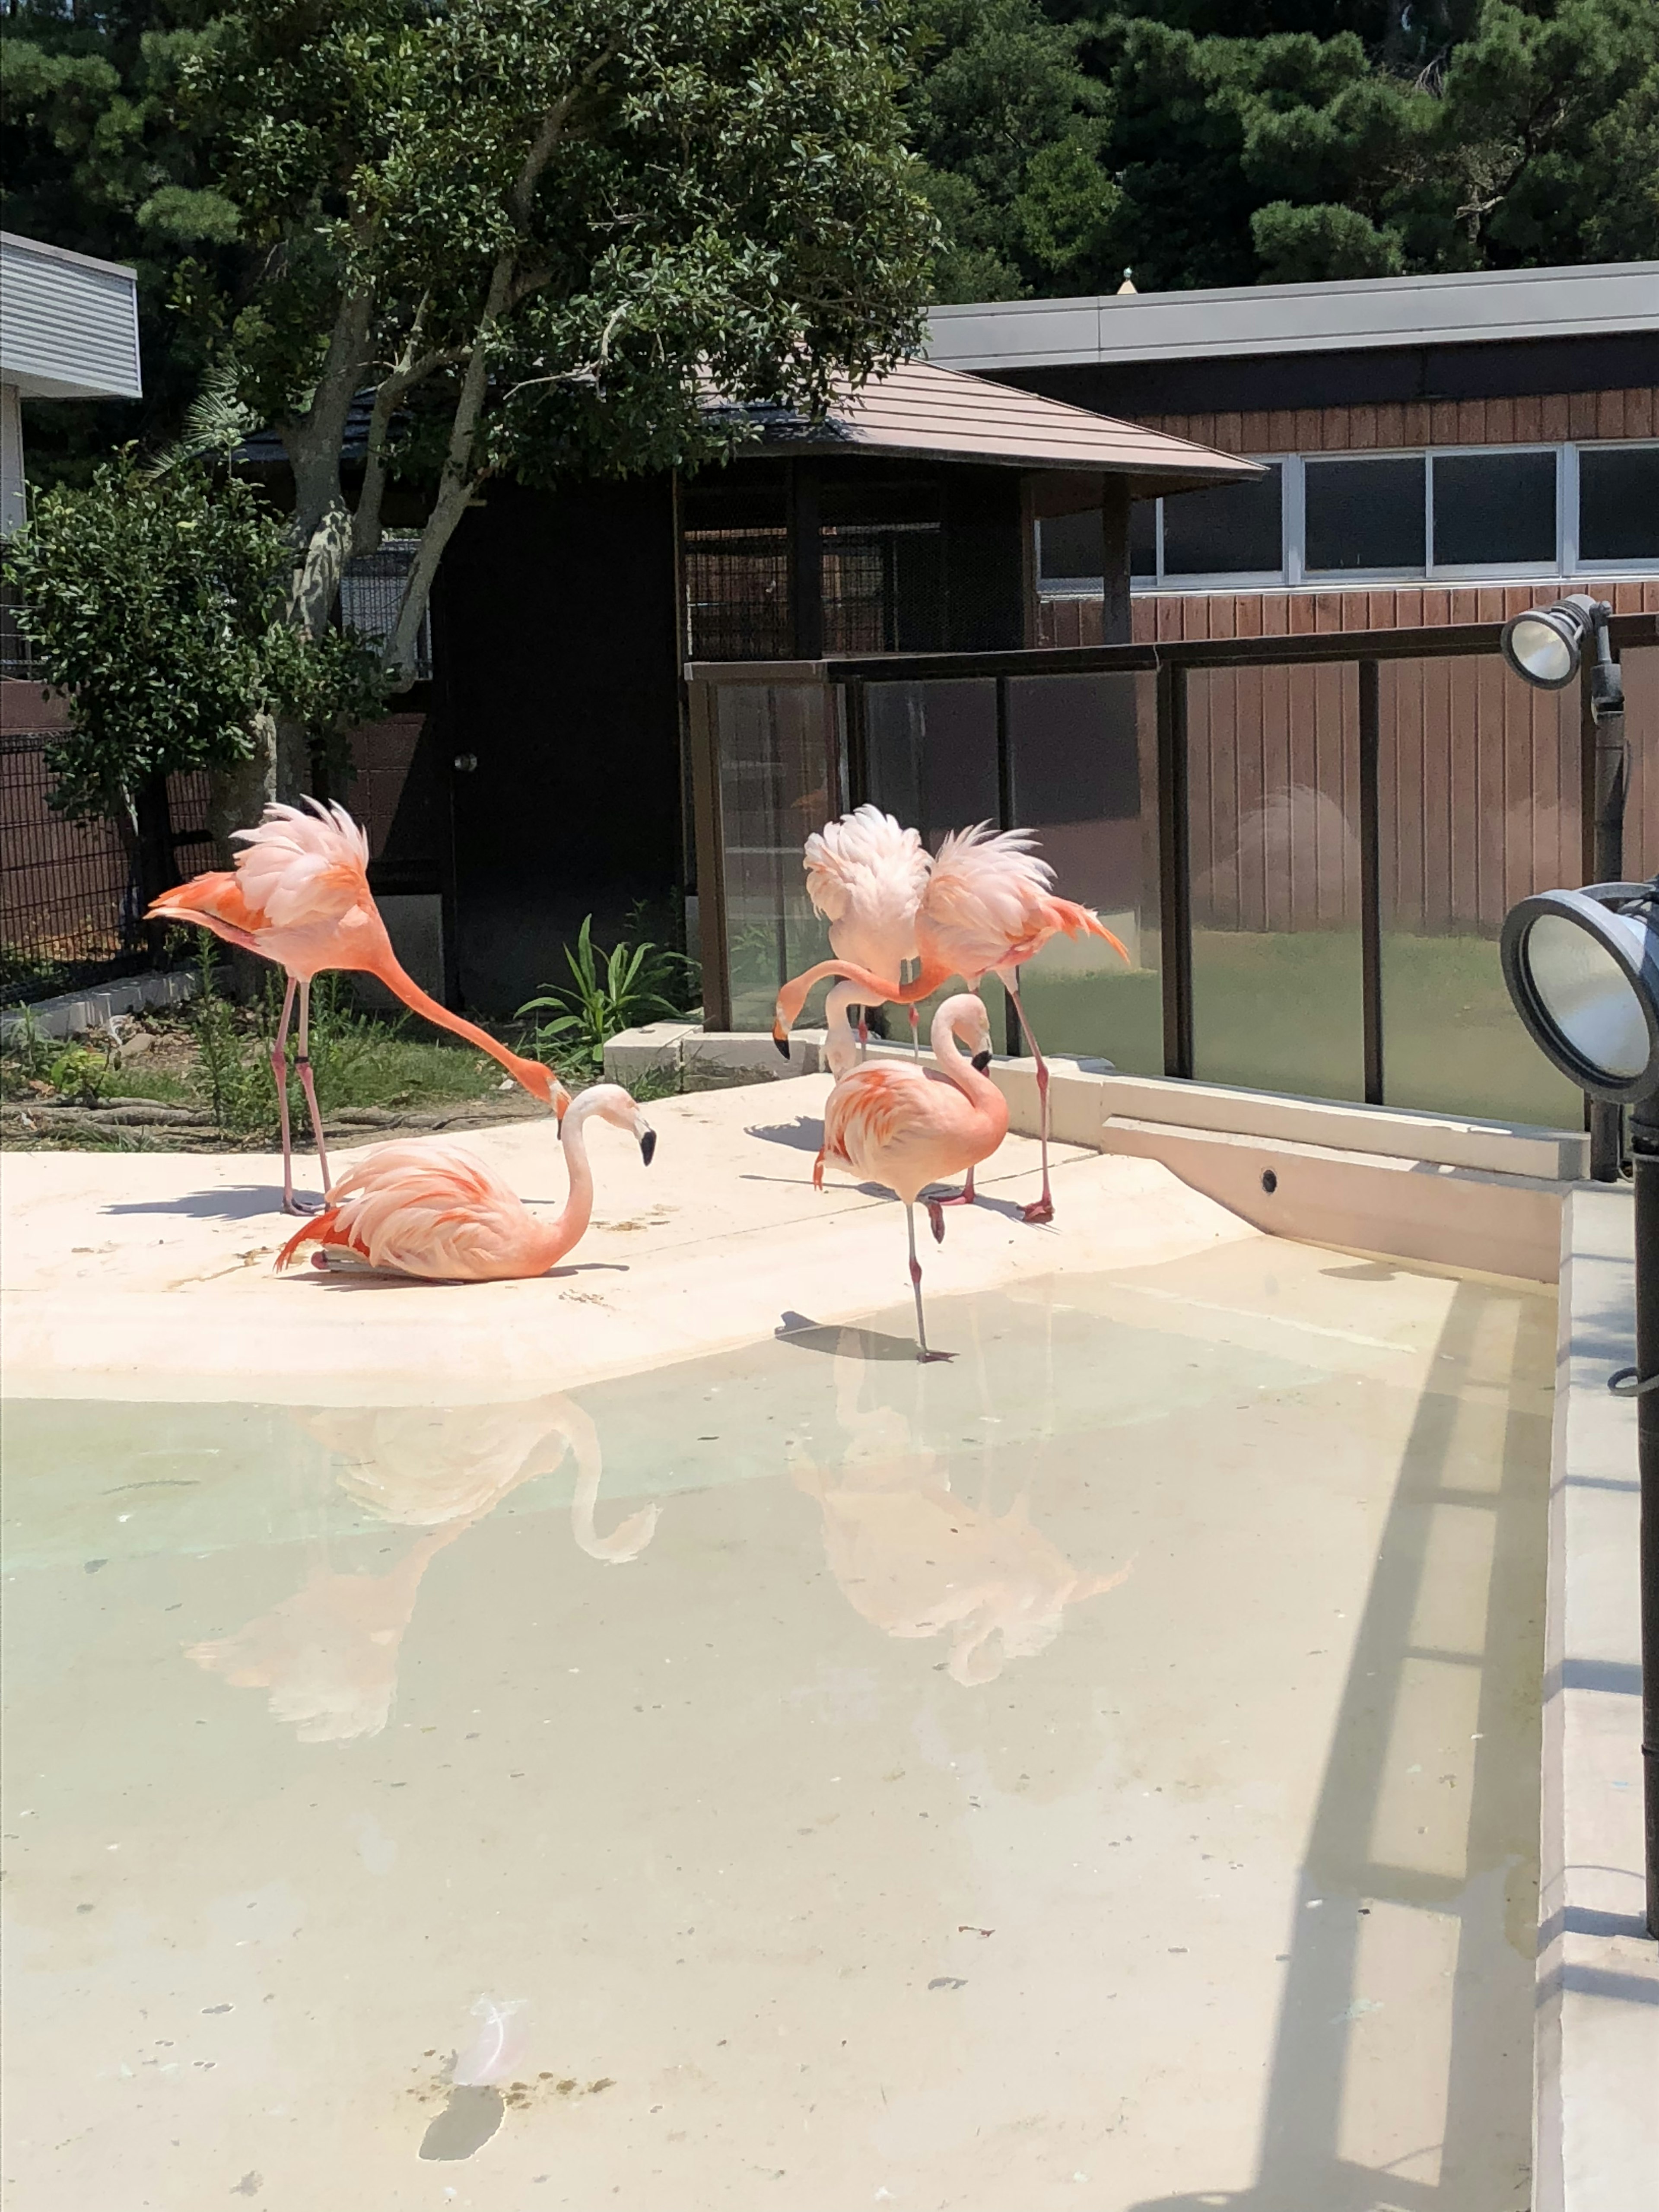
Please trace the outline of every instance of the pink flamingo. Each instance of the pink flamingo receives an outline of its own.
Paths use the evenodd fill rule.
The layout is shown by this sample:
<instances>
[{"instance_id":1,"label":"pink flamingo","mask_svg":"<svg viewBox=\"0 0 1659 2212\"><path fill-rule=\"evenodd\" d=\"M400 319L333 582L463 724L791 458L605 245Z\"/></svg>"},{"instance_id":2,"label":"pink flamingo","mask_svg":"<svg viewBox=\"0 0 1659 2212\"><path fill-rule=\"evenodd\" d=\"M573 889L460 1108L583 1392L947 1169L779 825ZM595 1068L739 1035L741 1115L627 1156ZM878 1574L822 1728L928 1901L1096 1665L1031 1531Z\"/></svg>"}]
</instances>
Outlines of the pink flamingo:
<instances>
[{"instance_id":1,"label":"pink flamingo","mask_svg":"<svg viewBox=\"0 0 1659 2212\"><path fill-rule=\"evenodd\" d=\"M582 1125L596 1115L635 1136L647 1166L654 1154L655 1135L630 1096L617 1085L595 1085L582 1091L569 1106L562 1122L569 1177L566 1204L553 1223L540 1223L493 1170L457 1145L407 1140L375 1148L352 1166L333 1188L325 1211L307 1219L279 1254L274 1266L280 1272L308 1241L319 1245L312 1263L319 1267L360 1266L438 1281L483 1281L521 1279L542 1275L574 1247L590 1224L593 1188Z\"/></svg>"},{"instance_id":2,"label":"pink flamingo","mask_svg":"<svg viewBox=\"0 0 1659 2212\"><path fill-rule=\"evenodd\" d=\"M304 1091L325 1188L330 1183L327 1157L308 1050L310 981L319 971L348 970L372 974L414 1012L476 1045L534 1096L562 1114L569 1095L547 1066L513 1054L483 1030L431 999L400 967L369 889L368 836L343 808L307 799L307 810L283 805L268 805L258 826L234 833L245 845L232 870L205 872L167 891L150 904L147 918L196 925L284 969L289 980L270 1060L279 1102L283 1161L283 1212L304 1212L295 1198L286 1075L287 1040L297 994L299 1018L295 1066Z\"/></svg>"},{"instance_id":3,"label":"pink flamingo","mask_svg":"<svg viewBox=\"0 0 1659 2212\"><path fill-rule=\"evenodd\" d=\"M1039 1200L1024 1209L1025 1221L1043 1224L1054 1217L1049 1176L1049 1073L1019 996L1018 971L1056 934L1101 937L1128 963L1126 948L1091 909L1053 894L1054 870L1033 852L1034 834L1025 830L994 833L984 823L946 836L933 862L914 924L922 969L912 981L890 984L842 961L823 962L786 984L778 999L774 1038L787 1058L787 1034L813 984L835 974L878 998L914 1004L957 975L975 989L988 972L998 975L1012 1002L1036 1061L1041 1116L1042 1190ZM971 1203L974 1193L971 1169L959 1197L945 1203Z\"/></svg>"},{"instance_id":4,"label":"pink flamingo","mask_svg":"<svg viewBox=\"0 0 1659 2212\"><path fill-rule=\"evenodd\" d=\"M931 862L917 830L902 828L895 817L867 802L805 840L804 860L809 900L824 919L834 957L874 975L902 975L904 966L917 957L916 915L928 883ZM854 992L832 993L825 1013L832 1053L839 1014L857 1000ZM914 1003L908 1008L914 1045L918 1018ZM862 1017L858 1029L860 1043L868 1035Z\"/></svg>"},{"instance_id":5,"label":"pink flamingo","mask_svg":"<svg viewBox=\"0 0 1659 2212\"><path fill-rule=\"evenodd\" d=\"M968 1169L994 1152L1007 1131L1007 1104L985 1072L991 1060L988 1018L981 999L961 994L943 1002L933 1018L930 1040L939 1074L911 1063L879 1060L855 1068L836 1083L824 1108L824 1146L814 1171L814 1185L821 1189L825 1159L891 1188L906 1206L910 1279L915 1300L920 1360L951 1356L931 1352L927 1343L913 1208L927 1184ZM935 1240L942 1242L945 1226L939 1200L926 1201ZM957 1048L958 1036L970 1046L971 1061Z\"/></svg>"}]
</instances>

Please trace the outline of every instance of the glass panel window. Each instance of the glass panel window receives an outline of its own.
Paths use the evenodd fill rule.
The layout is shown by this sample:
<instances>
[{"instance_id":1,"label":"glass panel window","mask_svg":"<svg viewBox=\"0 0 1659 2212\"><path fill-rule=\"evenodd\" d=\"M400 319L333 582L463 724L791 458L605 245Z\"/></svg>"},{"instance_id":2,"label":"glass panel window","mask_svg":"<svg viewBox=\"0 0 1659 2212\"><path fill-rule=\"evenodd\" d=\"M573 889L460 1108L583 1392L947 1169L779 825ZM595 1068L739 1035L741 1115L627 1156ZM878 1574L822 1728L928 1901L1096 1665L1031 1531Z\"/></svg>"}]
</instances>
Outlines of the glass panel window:
<instances>
[{"instance_id":1,"label":"glass panel window","mask_svg":"<svg viewBox=\"0 0 1659 2212\"><path fill-rule=\"evenodd\" d=\"M729 684L716 689L715 712L726 876L727 940L734 1026L743 1030L769 1028L777 991L783 980L827 955L828 934L806 896L801 855L805 836L839 811L838 732L834 693L818 687Z\"/></svg>"},{"instance_id":2,"label":"glass panel window","mask_svg":"<svg viewBox=\"0 0 1659 2212\"><path fill-rule=\"evenodd\" d=\"M1243 483L1207 488L1165 498L1164 505L1164 568L1166 576L1280 572L1283 563L1280 469L1275 463L1263 477Z\"/></svg>"},{"instance_id":3,"label":"glass panel window","mask_svg":"<svg viewBox=\"0 0 1659 2212\"><path fill-rule=\"evenodd\" d=\"M1103 532L1102 512L1097 508L1067 515L1045 518L1039 521L1039 575L1042 581L1100 579L1103 573Z\"/></svg>"},{"instance_id":4,"label":"glass panel window","mask_svg":"<svg viewBox=\"0 0 1659 2212\"><path fill-rule=\"evenodd\" d=\"M1502 450L1474 454L1436 455L1433 459L1433 562L1439 567L1486 566L1497 567L1553 562L1556 557L1556 453Z\"/></svg>"},{"instance_id":5,"label":"glass panel window","mask_svg":"<svg viewBox=\"0 0 1659 2212\"><path fill-rule=\"evenodd\" d=\"M1054 938L1024 971L1019 988L1027 1015L1045 1051L1102 1055L1126 1072L1158 1075L1164 1072L1160 968L1155 708L1152 680L1133 675L1015 678L1006 690L1015 819L1035 831L1042 857L1055 868L1060 894L1092 907L1127 948L1130 965L1099 938Z\"/></svg>"},{"instance_id":6,"label":"glass panel window","mask_svg":"<svg viewBox=\"0 0 1659 2212\"><path fill-rule=\"evenodd\" d=\"M1583 448L1578 456L1580 494L1579 555L1585 561L1659 561L1659 446Z\"/></svg>"},{"instance_id":7,"label":"glass panel window","mask_svg":"<svg viewBox=\"0 0 1659 2212\"><path fill-rule=\"evenodd\" d=\"M1189 813L1195 1075L1206 1082L1356 1101L1364 1096L1357 675L1352 665L1191 672L1188 680Z\"/></svg>"},{"instance_id":8,"label":"glass panel window","mask_svg":"<svg viewBox=\"0 0 1659 2212\"><path fill-rule=\"evenodd\" d=\"M1423 568L1425 556L1425 464L1420 457L1358 460L1309 460L1305 465L1305 566L1310 572L1364 571Z\"/></svg>"},{"instance_id":9,"label":"glass panel window","mask_svg":"<svg viewBox=\"0 0 1659 2212\"><path fill-rule=\"evenodd\" d=\"M1577 881L1581 868L1579 691L1540 692L1511 678L1493 684L1491 659L1461 657L1382 664L1380 673L1379 840L1384 1100L1388 1105L1570 1128L1582 1126L1582 1097L1531 1042L1510 1004L1498 959L1501 927L1510 905L1536 890Z\"/></svg>"}]
</instances>

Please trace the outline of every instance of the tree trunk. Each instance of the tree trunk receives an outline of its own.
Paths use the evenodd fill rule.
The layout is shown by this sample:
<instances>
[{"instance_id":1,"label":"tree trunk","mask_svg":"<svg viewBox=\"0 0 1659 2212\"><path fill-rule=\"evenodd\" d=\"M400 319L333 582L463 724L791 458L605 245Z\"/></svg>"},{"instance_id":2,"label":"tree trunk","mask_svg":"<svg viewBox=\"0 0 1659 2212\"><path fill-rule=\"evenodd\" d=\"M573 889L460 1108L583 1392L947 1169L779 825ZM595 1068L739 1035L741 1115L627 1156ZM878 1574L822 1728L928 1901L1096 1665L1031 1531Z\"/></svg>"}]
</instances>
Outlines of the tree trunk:
<instances>
[{"instance_id":1,"label":"tree trunk","mask_svg":"<svg viewBox=\"0 0 1659 2212\"><path fill-rule=\"evenodd\" d=\"M213 836L215 866L224 869L233 866L238 848L230 842L233 831L253 826L259 821L264 809L277 796L276 762L277 753L276 724L270 716L256 717L254 749L251 758L211 774L207 825Z\"/></svg>"},{"instance_id":2,"label":"tree trunk","mask_svg":"<svg viewBox=\"0 0 1659 2212\"><path fill-rule=\"evenodd\" d=\"M297 805L311 785L310 738L303 724L281 718L275 723L274 795L280 803Z\"/></svg>"}]
</instances>

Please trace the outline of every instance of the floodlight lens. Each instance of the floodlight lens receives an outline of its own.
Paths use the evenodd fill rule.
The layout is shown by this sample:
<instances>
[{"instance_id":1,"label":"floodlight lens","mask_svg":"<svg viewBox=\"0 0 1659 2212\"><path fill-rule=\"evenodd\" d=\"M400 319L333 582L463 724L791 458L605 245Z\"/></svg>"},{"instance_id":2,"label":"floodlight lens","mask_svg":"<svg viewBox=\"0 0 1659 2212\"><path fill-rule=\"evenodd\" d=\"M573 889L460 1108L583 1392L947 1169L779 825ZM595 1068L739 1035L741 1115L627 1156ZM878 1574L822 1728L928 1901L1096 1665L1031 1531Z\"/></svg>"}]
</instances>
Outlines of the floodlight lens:
<instances>
[{"instance_id":1,"label":"floodlight lens","mask_svg":"<svg viewBox=\"0 0 1659 2212\"><path fill-rule=\"evenodd\" d=\"M1628 975L1604 945L1587 930L1560 915L1541 915L1527 932L1522 952L1538 1006L1574 1054L1589 1067L1618 1081L1632 1081L1647 1068L1652 1048L1642 1004Z\"/></svg>"},{"instance_id":2,"label":"floodlight lens","mask_svg":"<svg viewBox=\"0 0 1659 2212\"><path fill-rule=\"evenodd\" d=\"M1507 635L1510 652L1521 673L1537 684L1552 687L1564 686L1577 669L1578 655L1575 642L1565 635L1562 627L1541 614L1527 614L1515 619Z\"/></svg>"}]
</instances>

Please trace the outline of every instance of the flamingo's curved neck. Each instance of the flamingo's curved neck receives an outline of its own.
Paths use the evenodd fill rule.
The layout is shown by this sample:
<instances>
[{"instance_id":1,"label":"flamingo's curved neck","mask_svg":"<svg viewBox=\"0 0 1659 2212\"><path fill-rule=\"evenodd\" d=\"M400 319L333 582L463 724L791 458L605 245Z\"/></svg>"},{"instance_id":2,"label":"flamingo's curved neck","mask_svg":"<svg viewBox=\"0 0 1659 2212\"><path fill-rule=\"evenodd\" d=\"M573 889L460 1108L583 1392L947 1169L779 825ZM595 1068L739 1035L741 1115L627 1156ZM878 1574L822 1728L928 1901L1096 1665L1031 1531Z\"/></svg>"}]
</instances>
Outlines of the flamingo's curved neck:
<instances>
[{"instance_id":1,"label":"flamingo's curved neck","mask_svg":"<svg viewBox=\"0 0 1659 2212\"><path fill-rule=\"evenodd\" d=\"M368 969L412 1011L437 1025L465 1039L495 1060L509 1074L522 1084L526 1063L477 1026L448 1009L426 994L400 966L388 944L378 953Z\"/></svg>"},{"instance_id":2,"label":"flamingo's curved neck","mask_svg":"<svg viewBox=\"0 0 1659 2212\"><path fill-rule=\"evenodd\" d=\"M567 1112L561 1127L568 1177L568 1188L565 1206L546 1231L549 1255L541 1262L544 1272L575 1245L589 1226L592 1208L593 1186L591 1167L586 1155L584 1126L587 1115L584 1100L579 1097Z\"/></svg>"},{"instance_id":3,"label":"flamingo's curved neck","mask_svg":"<svg viewBox=\"0 0 1659 2212\"><path fill-rule=\"evenodd\" d=\"M935 1063L941 1073L975 1103L983 1103L986 1092L995 1092L996 1087L989 1077L974 1068L969 1057L962 1052L951 1022L948 1004L936 1011L930 1030L930 1043Z\"/></svg>"}]
</instances>

